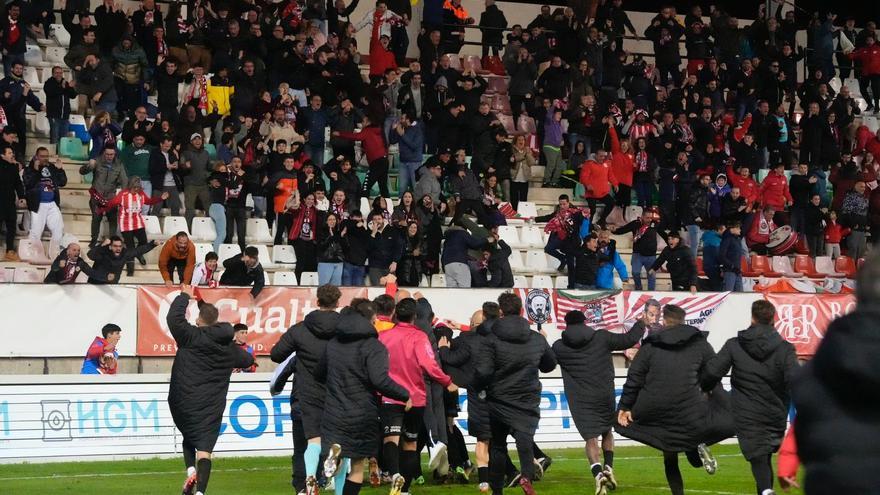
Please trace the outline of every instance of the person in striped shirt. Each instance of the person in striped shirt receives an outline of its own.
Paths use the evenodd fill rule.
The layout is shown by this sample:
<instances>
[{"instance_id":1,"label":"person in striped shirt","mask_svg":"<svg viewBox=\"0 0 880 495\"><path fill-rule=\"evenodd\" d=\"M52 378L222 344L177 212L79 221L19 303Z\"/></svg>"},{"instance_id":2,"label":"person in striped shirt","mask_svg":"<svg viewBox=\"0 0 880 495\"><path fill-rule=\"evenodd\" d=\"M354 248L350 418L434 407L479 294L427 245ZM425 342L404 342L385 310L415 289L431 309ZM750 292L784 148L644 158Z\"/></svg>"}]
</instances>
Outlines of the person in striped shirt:
<instances>
[{"instance_id":1,"label":"person in striped shirt","mask_svg":"<svg viewBox=\"0 0 880 495\"><path fill-rule=\"evenodd\" d=\"M160 203L169 197L168 191L163 192L158 196L150 197L145 194L139 177L131 177L128 184L128 188L123 190L109 201L100 211L107 211L117 208L118 226L127 247L131 249L146 244L147 240L143 210L144 205L151 205ZM134 262L129 260L126 267L128 276L132 276L134 272ZM142 266L147 265L142 255L138 255L137 259Z\"/></svg>"}]
</instances>

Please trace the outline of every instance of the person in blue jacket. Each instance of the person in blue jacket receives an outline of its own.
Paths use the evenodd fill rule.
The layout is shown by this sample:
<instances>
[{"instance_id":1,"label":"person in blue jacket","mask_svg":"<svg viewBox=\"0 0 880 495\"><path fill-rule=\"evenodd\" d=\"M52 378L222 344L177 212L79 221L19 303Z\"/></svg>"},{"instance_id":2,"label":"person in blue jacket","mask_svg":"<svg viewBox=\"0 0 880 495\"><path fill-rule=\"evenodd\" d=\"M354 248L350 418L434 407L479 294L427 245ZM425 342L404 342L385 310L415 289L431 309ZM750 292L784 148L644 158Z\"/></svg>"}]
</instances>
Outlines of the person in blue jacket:
<instances>
[{"instance_id":1,"label":"person in blue jacket","mask_svg":"<svg viewBox=\"0 0 880 495\"><path fill-rule=\"evenodd\" d=\"M614 270L616 269L619 276L623 283L628 283L628 273L625 264L616 249L616 241L612 239L610 230L604 229L599 231L599 251L609 257L610 261L601 263L597 273L596 284L597 289L614 289Z\"/></svg>"},{"instance_id":2,"label":"person in blue jacket","mask_svg":"<svg viewBox=\"0 0 880 495\"><path fill-rule=\"evenodd\" d=\"M708 279L707 289L711 291L720 291L722 287L722 277L718 259L718 255L723 235L726 229L726 225L720 222L713 227L715 228L705 230L702 236L703 254L703 270Z\"/></svg>"},{"instance_id":3,"label":"person in blue jacket","mask_svg":"<svg viewBox=\"0 0 880 495\"><path fill-rule=\"evenodd\" d=\"M408 113L403 113L397 123L391 130L389 134L389 144L399 144L399 154L400 158L399 171L399 195L402 199L404 193L411 187L414 188L416 183L416 170L423 165L423 150L425 142L424 124Z\"/></svg>"}]
</instances>

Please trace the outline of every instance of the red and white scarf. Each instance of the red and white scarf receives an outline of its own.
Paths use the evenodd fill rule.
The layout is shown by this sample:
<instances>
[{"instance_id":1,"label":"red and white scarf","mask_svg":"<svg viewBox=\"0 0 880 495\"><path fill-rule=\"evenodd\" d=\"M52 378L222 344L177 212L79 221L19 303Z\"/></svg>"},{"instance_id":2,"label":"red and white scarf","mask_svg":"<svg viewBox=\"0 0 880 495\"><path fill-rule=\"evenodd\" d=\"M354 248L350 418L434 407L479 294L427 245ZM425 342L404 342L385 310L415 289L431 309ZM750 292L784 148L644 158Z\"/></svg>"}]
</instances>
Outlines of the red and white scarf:
<instances>
[{"instance_id":1,"label":"red and white scarf","mask_svg":"<svg viewBox=\"0 0 880 495\"><path fill-rule=\"evenodd\" d=\"M185 104L196 98L199 100L198 107L201 110L207 110L207 76L203 75L199 77L194 77L193 81L189 88L188 94L184 100ZM197 89L199 94L196 94Z\"/></svg>"}]
</instances>

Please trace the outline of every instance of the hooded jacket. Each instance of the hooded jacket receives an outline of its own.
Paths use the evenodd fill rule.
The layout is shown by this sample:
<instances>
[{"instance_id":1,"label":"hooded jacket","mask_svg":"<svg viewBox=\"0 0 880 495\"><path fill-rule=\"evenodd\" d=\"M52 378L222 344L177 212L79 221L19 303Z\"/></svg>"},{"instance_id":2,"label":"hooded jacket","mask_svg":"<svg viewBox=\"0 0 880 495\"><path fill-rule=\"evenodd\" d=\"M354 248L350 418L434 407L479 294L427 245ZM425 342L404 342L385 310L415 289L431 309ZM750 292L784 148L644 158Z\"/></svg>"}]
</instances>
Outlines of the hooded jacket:
<instances>
[{"instance_id":1,"label":"hooded jacket","mask_svg":"<svg viewBox=\"0 0 880 495\"><path fill-rule=\"evenodd\" d=\"M603 163L599 163L594 160L587 160L581 167L580 171L579 182L585 186L585 193L584 197L588 199L599 199L609 195L611 189L611 185L617 186L619 183L614 173L611 160L607 160Z\"/></svg>"},{"instance_id":2,"label":"hooded jacket","mask_svg":"<svg viewBox=\"0 0 880 495\"><path fill-rule=\"evenodd\" d=\"M578 430L584 439L597 437L610 430L614 423L614 407L615 403L614 370L612 359L612 352L625 350L637 344L644 334L644 325L638 321L627 333L623 334L594 329L584 324L569 324L562 333L562 337L553 344L552 349L562 371L563 383L570 410Z\"/></svg>"},{"instance_id":3,"label":"hooded jacket","mask_svg":"<svg viewBox=\"0 0 880 495\"><path fill-rule=\"evenodd\" d=\"M451 378L444 373L437 361L431 342L426 333L411 323L399 323L393 328L380 334L379 340L388 350L390 363L389 374L392 380L404 387L407 391L414 407L426 407L426 375L433 381L445 387L449 386L452 382ZM404 402L389 396L383 396L383 402L393 404L401 404Z\"/></svg>"},{"instance_id":4,"label":"hooded jacket","mask_svg":"<svg viewBox=\"0 0 880 495\"><path fill-rule=\"evenodd\" d=\"M806 468L805 493L854 493L877 494L877 485L875 473L877 465L877 449L880 442L880 399L875 392L880 389L880 361L876 358L880 352L879 311L858 308L855 312L837 319L831 323L814 358L795 375L792 392L798 416L795 432L800 457Z\"/></svg>"},{"instance_id":5,"label":"hooded jacket","mask_svg":"<svg viewBox=\"0 0 880 495\"><path fill-rule=\"evenodd\" d=\"M481 383L486 385L488 403L490 414L515 430L532 434L536 431L540 417L541 385L538 371L547 373L556 368L556 359L545 338L539 333L532 331L527 320L519 315L503 317L496 321L493 327L493 335L487 339L485 354L477 366L477 374Z\"/></svg>"},{"instance_id":6,"label":"hooded jacket","mask_svg":"<svg viewBox=\"0 0 880 495\"><path fill-rule=\"evenodd\" d=\"M233 343L234 329L228 322L218 322L208 327L196 327L186 320L186 311L191 299L187 294L180 294L175 298L168 311L167 324L177 346L177 350L172 367L168 398L169 407L176 426L191 445L198 450L211 452L219 435L231 373L234 368L247 368L254 364L254 357Z\"/></svg>"},{"instance_id":7,"label":"hooded jacket","mask_svg":"<svg viewBox=\"0 0 880 495\"><path fill-rule=\"evenodd\" d=\"M60 205L60 188L64 187L67 183L67 176L63 168L55 166L55 164L49 163L38 170L32 165L24 169L22 175L22 180L25 191L27 205L29 210L33 212L37 212L41 203L40 198L43 187L51 187L53 191L53 200L56 205ZM50 180L51 184L48 182L44 185L43 178L45 177Z\"/></svg>"},{"instance_id":8,"label":"hooded jacket","mask_svg":"<svg viewBox=\"0 0 880 495\"><path fill-rule=\"evenodd\" d=\"M707 363L703 372L702 385L704 390L712 390L733 367L731 378L733 414L736 420L737 436L744 457L749 460L774 453L778 450L785 433L790 405L790 381L798 366L794 346L784 340L772 325L755 324L739 332L737 337L728 340L717 355Z\"/></svg>"},{"instance_id":9,"label":"hooded jacket","mask_svg":"<svg viewBox=\"0 0 880 495\"><path fill-rule=\"evenodd\" d=\"M687 290L692 286L696 286L698 276L694 260L689 247L680 242L675 248L665 247L656 260L651 269L656 271L665 264L670 275L673 290Z\"/></svg>"},{"instance_id":10,"label":"hooded jacket","mask_svg":"<svg viewBox=\"0 0 880 495\"><path fill-rule=\"evenodd\" d=\"M317 364L315 378L326 386L326 396L321 426L321 438L330 444L340 444L344 457L357 458L371 457L378 454L381 427L377 402L375 398L377 392L403 402L409 399L409 392L389 377L389 359L387 350L378 340L378 334L368 319L349 309L344 309L336 324L334 338L326 343L325 351Z\"/></svg>"}]
</instances>

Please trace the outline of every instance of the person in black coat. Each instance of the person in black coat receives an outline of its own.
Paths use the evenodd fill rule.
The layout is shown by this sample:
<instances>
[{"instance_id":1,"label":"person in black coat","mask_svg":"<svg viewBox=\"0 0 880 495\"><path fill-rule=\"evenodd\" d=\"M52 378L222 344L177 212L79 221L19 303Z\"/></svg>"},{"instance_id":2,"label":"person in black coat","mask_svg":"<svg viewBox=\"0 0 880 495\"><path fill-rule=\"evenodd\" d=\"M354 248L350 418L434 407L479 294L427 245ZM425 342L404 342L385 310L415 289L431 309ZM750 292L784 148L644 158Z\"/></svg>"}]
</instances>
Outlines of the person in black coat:
<instances>
[{"instance_id":1,"label":"person in black coat","mask_svg":"<svg viewBox=\"0 0 880 495\"><path fill-rule=\"evenodd\" d=\"M540 418L541 386L538 371L548 373L556 367L556 360L546 340L541 334L532 331L527 320L522 317L522 299L511 292L499 295L498 303L503 316L493 326L493 334L487 341L484 355L476 370L481 383L486 384L487 402L489 407L491 436L489 469L490 485L494 495L503 493L505 462L508 435L514 436L521 466L520 484L528 494L531 489L531 482L535 477L534 454L533 450L534 436Z\"/></svg>"},{"instance_id":2,"label":"person in black coat","mask_svg":"<svg viewBox=\"0 0 880 495\"><path fill-rule=\"evenodd\" d=\"M240 256L235 256L225 260L223 264L225 270L219 281L220 285L245 287L249 286L253 286L250 292L252 297L256 298L265 285L265 276L263 268L258 259L259 253L256 247L248 245Z\"/></svg>"},{"instance_id":3,"label":"person in black coat","mask_svg":"<svg viewBox=\"0 0 880 495\"><path fill-rule=\"evenodd\" d=\"M565 316L566 327L561 338L553 344L552 349L562 371L564 389L575 425L585 442L587 454L596 483L597 491L603 488L616 489L617 483L613 473L613 434L615 397L612 352L625 350L634 346L644 336L646 325L638 320L627 333L621 334L595 329L585 325L586 317L582 311L570 311ZM604 465L599 463L600 446L597 439L600 435L602 439L601 449L604 456Z\"/></svg>"},{"instance_id":4,"label":"person in black coat","mask_svg":"<svg viewBox=\"0 0 880 495\"><path fill-rule=\"evenodd\" d=\"M814 358L797 373L792 384L792 395L797 412L795 433L799 458L806 468L804 487L806 494L846 493L877 494L877 450L880 439L880 402L876 393L870 392L880 389L880 369L877 358L880 353L879 326L880 318L880 260L875 252L866 261L857 275L856 310L831 322Z\"/></svg>"},{"instance_id":5,"label":"person in black coat","mask_svg":"<svg viewBox=\"0 0 880 495\"><path fill-rule=\"evenodd\" d=\"M580 289L587 290L596 288L597 277L600 265L611 260L605 253L598 250L598 237L594 232L584 239L584 243L582 247L578 248L574 257L574 269L570 275L568 289Z\"/></svg>"},{"instance_id":6,"label":"person in black coat","mask_svg":"<svg viewBox=\"0 0 880 495\"><path fill-rule=\"evenodd\" d=\"M46 115L49 121L50 127L50 144L58 143L62 137L67 137L69 126L69 118L71 111L71 107L70 100L77 97L77 93L73 85L68 81L63 78L63 69L57 66L52 68L52 77L48 79L44 82L44 90L46 97Z\"/></svg>"},{"instance_id":7,"label":"person in black coat","mask_svg":"<svg viewBox=\"0 0 880 495\"><path fill-rule=\"evenodd\" d=\"M157 241L154 240L140 245L135 248L125 247L122 238L116 235L112 235L101 244L89 250L88 256L93 262L93 273L89 277L88 284L114 284L118 283L124 266L136 258L144 255L157 246Z\"/></svg>"},{"instance_id":8,"label":"person in black coat","mask_svg":"<svg viewBox=\"0 0 880 495\"><path fill-rule=\"evenodd\" d=\"M329 454L325 466L325 472L338 465L341 458L350 459L350 469L338 469L337 486L344 486L344 493L359 493L363 480L364 464L367 458L376 457L379 451L381 427L376 393L404 402L409 402L409 392L389 377L389 361L388 352L384 345L378 341L378 334L371 320L375 320L376 308L372 302L361 300L357 306L344 309L336 324L334 338L326 343L325 350L317 363L314 377L326 386L325 411L321 425L321 438L324 445L329 447ZM343 480L348 472L348 480Z\"/></svg>"},{"instance_id":9,"label":"person in black coat","mask_svg":"<svg viewBox=\"0 0 880 495\"><path fill-rule=\"evenodd\" d=\"M507 28L508 22L503 12L499 9L494 0L487 0L484 12L480 16L479 26L482 36L482 58L488 57L491 48L493 55L498 57L501 51L502 45L503 31Z\"/></svg>"},{"instance_id":10,"label":"person in black coat","mask_svg":"<svg viewBox=\"0 0 880 495\"><path fill-rule=\"evenodd\" d=\"M232 325L226 322L218 322L219 313L215 305L199 302L199 315L195 325L190 324L186 317L186 311L193 294L193 287L184 285L168 310L167 324L178 348L172 368L168 396L169 408L176 427L182 434L183 454L188 476L183 493L190 493L194 489L202 494L206 491L211 469L211 454L219 436L230 378L233 369L251 367L254 363L254 357L233 342L234 332Z\"/></svg>"},{"instance_id":11,"label":"person in black coat","mask_svg":"<svg viewBox=\"0 0 880 495\"><path fill-rule=\"evenodd\" d=\"M321 453L321 435L324 416L326 387L316 379L319 361L323 358L328 342L335 337L339 314L336 310L341 293L337 287L328 284L318 288L317 299L319 309L310 313L300 322L288 329L271 351L272 362L281 363L295 352L297 356L296 377L291 395L291 419L294 424L294 487L301 491L300 486L315 486L318 465Z\"/></svg>"},{"instance_id":12,"label":"person in black coat","mask_svg":"<svg viewBox=\"0 0 880 495\"><path fill-rule=\"evenodd\" d=\"M658 270L665 264L670 275L672 284L672 291L689 291L694 294L697 290L698 274L694 260L691 254L691 249L687 246L681 243L680 233L672 231L667 236L667 245L659 255L651 268L649 275L651 275Z\"/></svg>"},{"instance_id":13,"label":"person in black coat","mask_svg":"<svg viewBox=\"0 0 880 495\"><path fill-rule=\"evenodd\" d=\"M743 455L751 464L757 487L757 494L765 494L773 490L772 454L778 451L785 433L790 405L790 380L798 366L794 346L784 340L773 325L776 310L771 303L762 299L754 302L751 308L751 326L727 341L717 355L706 364L702 378L703 390L712 390L732 368L732 402L737 436Z\"/></svg>"},{"instance_id":14,"label":"person in black coat","mask_svg":"<svg viewBox=\"0 0 880 495\"><path fill-rule=\"evenodd\" d=\"M673 495L684 495L684 485L678 465L678 452L685 452L690 463L695 467L704 467L711 475L718 465L706 446L733 435L733 426L722 410L725 406L723 391L713 390L713 409L700 388L701 371L715 353L703 334L696 328L683 324L686 312L678 306L668 305L663 308L664 329L647 337L631 365L619 404L617 433L663 451L666 476Z\"/></svg>"}]
</instances>

